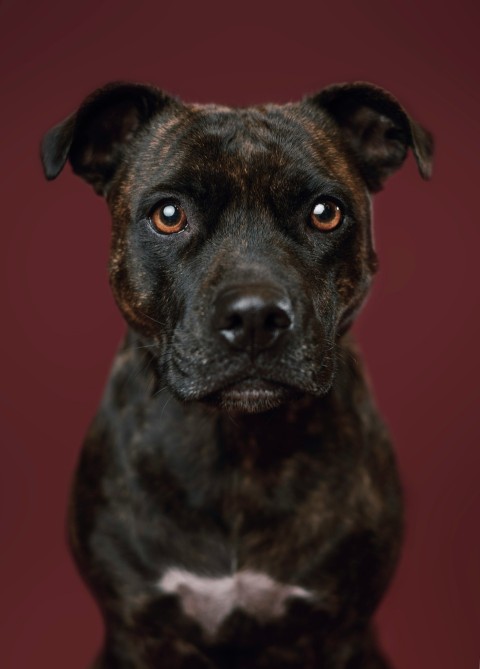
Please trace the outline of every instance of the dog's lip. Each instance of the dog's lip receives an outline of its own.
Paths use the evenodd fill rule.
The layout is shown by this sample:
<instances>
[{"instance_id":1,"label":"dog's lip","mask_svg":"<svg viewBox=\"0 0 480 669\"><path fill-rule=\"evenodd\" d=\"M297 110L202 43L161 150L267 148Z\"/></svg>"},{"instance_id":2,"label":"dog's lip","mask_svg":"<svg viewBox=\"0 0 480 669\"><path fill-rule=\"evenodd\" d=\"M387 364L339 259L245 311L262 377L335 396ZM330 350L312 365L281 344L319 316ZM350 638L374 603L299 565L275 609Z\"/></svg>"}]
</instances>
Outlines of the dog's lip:
<instances>
[{"instance_id":1,"label":"dog's lip","mask_svg":"<svg viewBox=\"0 0 480 669\"><path fill-rule=\"evenodd\" d=\"M231 396L256 396L276 394L280 392L285 392L286 388L284 384L260 378L249 377L244 379L231 383L221 388L218 392L227 393Z\"/></svg>"},{"instance_id":2,"label":"dog's lip","mask_svg":"<svg viewBox=\"0 0 480 669\"><path fill-rule=\"evenodd\" d=\"M291 394L292 390L284 384L277 382L260 378L249 377L226 384L204 399L229 411L237 411L249 413L254 413L268 410L282 404Z\"/></svg>"}]
</instances>

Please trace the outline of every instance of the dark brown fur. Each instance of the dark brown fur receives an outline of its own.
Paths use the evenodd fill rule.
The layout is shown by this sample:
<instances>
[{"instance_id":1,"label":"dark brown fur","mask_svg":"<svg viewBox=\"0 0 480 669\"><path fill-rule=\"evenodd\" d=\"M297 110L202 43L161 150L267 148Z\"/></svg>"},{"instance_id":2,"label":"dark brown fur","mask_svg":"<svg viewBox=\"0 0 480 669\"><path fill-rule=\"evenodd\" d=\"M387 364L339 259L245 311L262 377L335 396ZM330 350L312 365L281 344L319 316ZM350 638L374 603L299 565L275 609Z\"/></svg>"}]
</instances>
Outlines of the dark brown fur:
<instances>
[{"instance_id":1,"label":"dark brown fur","mask_svg":"<svg viewBox=\"0 0 480 669\"><path fill-rule=\"evenodd\" d=\"M70 512L70 541L75 558L105 617L105 645L94 666L100 669L216 668L229 669L383 669L388 666L376 645L370 619L393 573L400 547L402 520L400 488L388 436L376 410L348 330L366 294L377 265L370 230L370 196L403 161L410 146L424 178L429 176L433 140L387 93L369 84L335 85L300 103L235 110L214 106L184 105L152 87L115 83L91 95L75 114L46 134L41 151L47 178L56 178L66 161L108 201L113 221L110 273L112 290L130 329L115 361L102 404L88 434L76 476ZM259 337L270 338L265 322L247 331L252 340L230 343L234 326L219 324L234 302L232 293L288 319L261 348ZM151 225L151 211L162 202L178 202L187 213L188 227L181 233L162 235ZM309 224L313 204L320 198L332 198L345 212L341 226L325 234Z\"/></svg>"}]
</instances>

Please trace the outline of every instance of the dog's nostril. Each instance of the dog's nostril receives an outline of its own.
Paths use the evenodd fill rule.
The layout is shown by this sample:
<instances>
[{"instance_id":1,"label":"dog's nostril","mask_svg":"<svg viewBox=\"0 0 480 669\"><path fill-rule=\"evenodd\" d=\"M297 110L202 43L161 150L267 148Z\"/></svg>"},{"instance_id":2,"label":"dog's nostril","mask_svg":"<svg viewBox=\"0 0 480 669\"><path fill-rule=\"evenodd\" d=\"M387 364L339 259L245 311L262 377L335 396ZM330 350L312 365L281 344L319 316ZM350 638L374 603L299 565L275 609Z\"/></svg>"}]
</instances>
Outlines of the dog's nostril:
<instances>
[{"instance_id":1,"label":"dog's nostril","mask_svg":"<svg viewBox=\"0 0 480 669\"><path fill-rule=\"evenodd\" d=\"M291 305L289 300L275 289L268 287L254 286L226 290L219 295L214 305L213 320L213 327L231 347L241 350L248 350L253 357L259 352L272 346L284 332L292 326Z\"/></svg>"},{"instance_id":2,"label":"dog's nostril","mask_svg":"<svg viewBox=\"0 0 480 669\"><path fill-rule=\"evenodd\" d=\"M269 313L267 313L264 326L268 331L272 332L278 330L288 329L292 325L291 319L287 311L282 309L283 308L279 308Z\"/></svg>"},{"instance_id":3,"label":"dog's nostril","mask_svg":"<svg viewBox=\"0 0 480 669\"><path fill-rule=\"evenodd\" d=\"M225 323L219 328L222 330L232 330L230 331L236 330L242 327L243 323L241 315L237 313L233 313L226 316Z\"/></svg>"}]
</instances>

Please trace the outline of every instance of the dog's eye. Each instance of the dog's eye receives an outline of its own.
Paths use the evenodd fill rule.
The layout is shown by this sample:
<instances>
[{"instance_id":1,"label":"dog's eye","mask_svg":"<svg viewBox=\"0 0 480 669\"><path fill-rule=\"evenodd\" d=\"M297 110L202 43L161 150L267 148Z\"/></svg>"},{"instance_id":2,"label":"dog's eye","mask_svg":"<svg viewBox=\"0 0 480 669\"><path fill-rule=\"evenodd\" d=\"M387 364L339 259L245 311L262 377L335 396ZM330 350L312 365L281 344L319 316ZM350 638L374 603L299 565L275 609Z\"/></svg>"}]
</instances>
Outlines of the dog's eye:
<instances>
[{"instance_id":1,"label":"dog's eye","mask_svg":"<svg viewBox=\"0 0 480 669\"><path fill-rule=\"evenodd\" d=\"M316 203L312 211L311 218L311 223L318 229L322 231L328 231L337 227L343 221L343 214L341 209L337 203L332 200L325 199Z\"/></svg>"},{"instance_id":2,"label":"dog's eye","mask_svg":"<svg viewBox=\"0 0 480 669\"><path fill-rule=\"evenodd\" d=\"M187 225L187 219L186 214L182 207L174 203L163 203L156 208L149 217L159 232L163 234L169 234L181 232Z\"/></svg>"}]
</instances>

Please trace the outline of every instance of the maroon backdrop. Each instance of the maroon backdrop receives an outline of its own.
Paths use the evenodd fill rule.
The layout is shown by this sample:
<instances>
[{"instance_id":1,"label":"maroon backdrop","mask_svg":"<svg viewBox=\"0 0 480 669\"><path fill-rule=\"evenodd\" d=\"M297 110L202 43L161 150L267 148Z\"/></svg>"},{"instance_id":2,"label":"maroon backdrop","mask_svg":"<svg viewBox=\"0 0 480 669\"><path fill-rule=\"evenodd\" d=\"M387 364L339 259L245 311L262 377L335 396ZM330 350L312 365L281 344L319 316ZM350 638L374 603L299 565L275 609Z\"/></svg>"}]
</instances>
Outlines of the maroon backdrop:
<instances>
[{"instance_id":1,"label":"maroon backdrop","mask_svg":"<svg viewBox=\"0 0 480 669\"><path fill-rule=\"evenodd\" d=\"M377 616L383 642L397 669L466 669L478 666L480 532L478 469L478 312L475 298L480 239L478 216L478 140L479 98L475 66L478 44L479 4L463 0L452 2L356 0L279 3L159 2L101 0L72 3L15 1L0 3L2 176L2 234L0 276L2 325L0 406L2 418L1 484L2 520L1 536L2 618L1 665L6 669L84 669L102 638L101 618L73 567L64 541L64 519L70 480L86 426L94 412L115 350L124 328L106 284L109 225L106 205L68 169L54 184L44 182L37 155L40 135L69 112L94 88L112 79L153 82L190 101L236 104L292 100L336 81L364 79L388 88L438 139L433 181L422 183L411 159L375 201L376 241L382 266L369 301L356 327L379 403L393 433L407 497L408 531L398 575Z\"/></svg>"}]
</instances>

